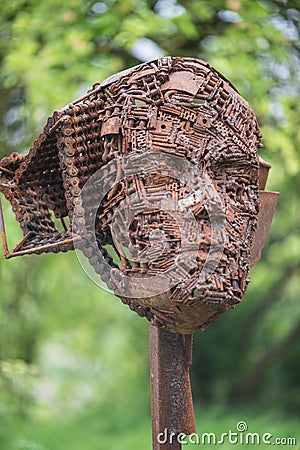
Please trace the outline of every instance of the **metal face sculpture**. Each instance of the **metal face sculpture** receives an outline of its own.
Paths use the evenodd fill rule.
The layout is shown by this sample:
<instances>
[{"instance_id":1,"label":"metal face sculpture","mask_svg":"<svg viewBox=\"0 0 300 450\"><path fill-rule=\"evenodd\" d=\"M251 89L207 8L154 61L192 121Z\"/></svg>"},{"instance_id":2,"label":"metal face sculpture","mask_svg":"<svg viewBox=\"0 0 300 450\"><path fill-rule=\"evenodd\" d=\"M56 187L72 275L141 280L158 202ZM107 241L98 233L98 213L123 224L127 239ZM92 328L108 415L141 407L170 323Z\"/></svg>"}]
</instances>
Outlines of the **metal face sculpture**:
<instances>
[{"instance_id":1,"label":"metal face sculpture","mask_svg":"<svg viewBox=\"0 0 300 450\"><path fill-rule=\"evenodd\" d=\"M261 137L256 118L248 104L225 78L205 62L191 58L165 57L135 67L94 85L92 90L49 118L44 130L26 156L14 153L0 162L0 190L10 202L25 236L11 253L7 249L3 224L3 237L7 258L23 254L65 251L80 247L103 280L129 307L155 324L177 333L189 334L204 328L241 301L249 281L249 269L259 258L266 239L278 196L259 194L259 189L264 190L269 165L258 157ZM63 221L64 231L59 233L50 212ZM74 227L68 228L64 221L68 216ZM258 219L259 238L254 238Z\"/></svg>"}]
</instances>

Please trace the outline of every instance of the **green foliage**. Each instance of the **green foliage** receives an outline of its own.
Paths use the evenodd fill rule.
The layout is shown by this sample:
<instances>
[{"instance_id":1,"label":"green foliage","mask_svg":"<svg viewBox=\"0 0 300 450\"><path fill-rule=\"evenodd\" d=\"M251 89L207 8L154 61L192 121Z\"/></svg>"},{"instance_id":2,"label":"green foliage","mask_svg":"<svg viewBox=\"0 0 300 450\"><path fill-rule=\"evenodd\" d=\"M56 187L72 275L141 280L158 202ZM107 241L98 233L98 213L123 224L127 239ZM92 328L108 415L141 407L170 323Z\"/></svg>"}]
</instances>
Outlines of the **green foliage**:
<instances>
[{"instance_id":1,"label":"green foliage","mask_svg":"<svg viewBox=\"0 0 300 450\"><path fill-rule=\"evenodd\" d=\"M299 2L295 0L203 0L110 0L95 2L88 0L62 2L57 0L2 0L0 15L0 124L1 156L17 151L26 151L50 114L82 94L93 84L120 70L159 55L195 56L206 60L229 78L254 109L260 122L265 147L260 154L273 165L268 182L268 189L280 191L281 196L267 246L262 259L251 272L252 279L244 303L195 338L192 379L195 401L200 404L199 429L224 431L239 418L230 412L227 422L212 410L205 416L208 405L238 405L239 411L262 431L274 423L282 436L295 434L297 426L291 416L282 427L271 414L275 409L290 415L299 414L300 402L298 375L300 369L299 324L300 312L298 303L300 288L299 265L300 244L299 233L299 159L300 137L299 92ZM100 290L83 273L74 254L65 254L27 257L0 263L0 448L5 450L85 448L90 449L143 448L150 443L147 324L110 295ZM19 240L19 232L11 213L5 204L10 247Z\"/></svg>"}]
</instances>

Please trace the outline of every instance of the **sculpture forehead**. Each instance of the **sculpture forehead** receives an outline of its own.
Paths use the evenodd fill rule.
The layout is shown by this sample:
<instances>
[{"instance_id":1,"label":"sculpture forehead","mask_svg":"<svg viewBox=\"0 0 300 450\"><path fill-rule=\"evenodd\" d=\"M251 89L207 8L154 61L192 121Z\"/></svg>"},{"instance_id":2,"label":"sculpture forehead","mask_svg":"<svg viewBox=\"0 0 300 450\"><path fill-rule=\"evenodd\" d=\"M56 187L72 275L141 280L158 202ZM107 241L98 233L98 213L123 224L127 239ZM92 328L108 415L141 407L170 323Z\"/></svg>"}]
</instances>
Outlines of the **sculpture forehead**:
<instances>
[{"instance_id":1,"label":"sculpture forehead","mask_svg":"<svg viewBox=\"0 0 300 450\"><path fill-rule=\"evenodd\" d=\"M162 57L157 59L129 68L111 76L102 82L101 85L103 87L111 85L123 79L127 79L129 84L148 76L154 75L157 77L163 77L174 72L189 72L195 74L188 81L189 83L192 78L196 81L201 79L205 79L209 74L213 74L227 83L233 91L237 93L236 89L229 80L228 80L214 68L204 61L197 59L185 57Z\"/></svg>"},{"instance_id":2,"label":"sculpture forehead","mask_svg":"<svg viewBox=\"0 0 300 450\"><path fill-rule=\"evenodd\" d=\"M117 86L122 87L122 91L115 94L124 94L124 91L130 95L134 89L138 88L144 91L147 97L155 102L156 98L152 98L153 94L153 90L160 89L161 91L170 90L174 90L181 91L196 97L204 99L208 102L214 101L213 105L220 109L231 98L234 102L239 104L243 112L250 111L250 115L254 115L246 100L241 96L233 85L221 74L215 69L207 63L198 59L178 57L164 57L145 63L144 63L118 73L108 78L101 83L101 88L105 90L115 90Z\"/></svg>"},{"instance_id":3,"label":"sculpture forehead","mask_svg":"<svg viewBox=\"0 0 300 450\"><path fill-rule=\"evenodd\" d=\"M101 89L106 97L103 110L100 114L102 122L101 136L121 133L124 138L133 134L139 134L136 143L131 150L135 151L150 149L149 136L145 136L145 130L149 131L152 139L157 140L162 139L179 147L198 147L198 159L204 147L212 153L215 145L228 160L237 157L241 160L246 158L257 164L257 150L260 145L260 134L256 118L248 104L240 95L230 82L209 65L203 61L187 58L165 57L143 64L122 72L104 81L101 85ZM152 133L162 133L157 137ZM190 159L196 159L194 154Z\"/></svg>"}]
</instances>

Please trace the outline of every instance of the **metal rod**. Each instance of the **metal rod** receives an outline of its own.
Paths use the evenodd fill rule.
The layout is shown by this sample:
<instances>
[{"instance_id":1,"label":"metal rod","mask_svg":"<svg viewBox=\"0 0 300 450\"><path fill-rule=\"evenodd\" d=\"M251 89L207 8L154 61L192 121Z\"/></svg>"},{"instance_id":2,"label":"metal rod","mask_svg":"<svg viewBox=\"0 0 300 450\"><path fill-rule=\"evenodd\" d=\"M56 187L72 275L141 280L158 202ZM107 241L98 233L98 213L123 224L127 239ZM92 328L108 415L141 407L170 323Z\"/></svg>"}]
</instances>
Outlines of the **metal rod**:
<instances>
[{"instance_id":1,"label":"metal rod","mask_svg":"<svg viewBox=\"0 0 300 450\"><path fill-rule=\"evenodd\" d=\"M59 245L65 245L72 244L75 240L79 240L82 238L78 236L74 236L73 238L67 239L60 241L48 244L46 244L23 250L19 250L15 251L15 249L20 247L20 243L10 252L6 255L6 259L9 259L16 256L20 256L29 254L33 254L39 251L42 251L51 248L53 248ZM24 239L20 242L24 243Z\"/></svg>"},{"instance_id":2,"label":"metal rod","mask_svg":"<svg viewBox=\"0 0 300 450\"><path fill-rule=\"evenodd\" d=\"M15 172L12 171L4 167L0 166L0 171L2 171L6 173L11 175L15 175Z\"/></svg>"},{"instance_id":3,"label":"metal rod","mask_svg":"<svg viewBox=\"0 0 300 450\"><path fill-rule=\"evenodd\" d=\"M60 117L62 118L58 119L56 123L50 128L49 133L51 134L53 132L64 122L65 118L66 117Z\"/></svg>"},{"instance_id":4,"label":"metal rod","mask_svg":"<svg viewBox=\"0 0 300 450\"><path fill-rule=\"evenodd\" d=\"M79 103L87 98L88 98L92 95L98 92L101 88L100 84L98 87L92 90L80 97L70 103L70 105L74 105L78 103Z\"/></svg>"},{"instance_id":5,"label":"metal rod","mask_svg":"<svg viewBox=\"0 0 300 450\"><path fill-rule=\"evenodd\" d=\"M27 241L30 236L32 236L33 233L30 231L26 233L21 240L14 248L11 253L17 253L22 246Z\"/></svg>"},{"instance_id":6,"label":"metal rod","mask_svg":"<svg viewBox=\"0 0 300 450\"><path fill-rule=\"evenodd\" d=\"M192 335L186 335L171 333L163 329L150 325L150 371L152 418L152 440L153 450L181 450L180 433L187 435L196 432L193 406L191 388L189 376L189 367L191 363Z\"/></svg>"},{"instance_id":7,"label":"metal rod","mask_svg":"<svg viewBox=\"0 0 300 450\"><path fill-rule=\"evenodd\" d=\"M59 218L61 219L61 222L65 231L68 231L68 228L63 217Z\"/></svg>"},{"instance_id":8,"label":"metal rod","mask_svg":"<svg viewBox=\"0 0 300 450\"><path fill-rule=\"evenodd\" d=\"M6 257L9 252L8 247L6 236L5 228L3 211L2 207L1 196L0 198L0 226L2 242L3 247L4 251L4 256Z\"/></svg>"}]
</instances>

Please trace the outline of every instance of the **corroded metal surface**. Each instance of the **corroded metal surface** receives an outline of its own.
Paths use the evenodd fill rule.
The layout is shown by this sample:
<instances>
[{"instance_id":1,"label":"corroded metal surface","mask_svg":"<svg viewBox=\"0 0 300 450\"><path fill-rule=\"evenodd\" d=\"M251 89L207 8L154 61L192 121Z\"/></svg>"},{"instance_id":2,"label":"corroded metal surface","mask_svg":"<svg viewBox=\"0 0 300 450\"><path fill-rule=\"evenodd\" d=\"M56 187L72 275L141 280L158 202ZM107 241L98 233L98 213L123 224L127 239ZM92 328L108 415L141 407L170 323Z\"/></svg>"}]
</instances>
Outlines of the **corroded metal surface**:
<instances>
[{"instance_id":1,"label":"corroded metal surface","mask_svg":"<svg viewBox=\"0 0 300 450\"><path fill-rule=\"evenodd\" d=\"M83 250L91 264L107 284L130 308L156 325L166 327L169 331L189 334L197 330L202 330L222 314L241 301L249 280L250 254L259 208L259 161L257 151L261 144L260 133L255 116L247 103L226 79L204 61L186 58L166 57L133 68L116 75L102 83L96 83L86 95L51 116L39 138L26 156L14 153L0 162L0 189L10 202L25 236L12 252L6 252L6 257L30 253L67 251L74 248L73 240L84 241ZM137 157L142 154L175 156L192 163L204 179L208 177L221 200L224 216L223 252L212 274L204 281L199 275L207 261L213 237L212 216L208 210L205 197L194 196L191 187L182 181L175 171L167 175L149 167L143 171L124 169L124 157ZM193 244L194 265L186 268L182 265L169 289L164 288L160 294L151 296L140 280L140 296L121 295L118 290L125 278L150 279L167 272L189 243ZM115 183L106 194L98 208L95 223L89 224L90 207L83 200L81 193L88 180L99 170L115 173ZM72 232L63 221L64 231L59 231L53 218L53 213L57 219L76 218L77 227ZM176 215L186 198L194 219L186 218L180 222ZM159 202L167 194L173 206L174 214L164 210ZM129 224L121 214L127 201L134 217ZM163 248L151 245L151 238L162 235ZM92 205L97 201L98 191L94 189L89 192ZM92 232L96 234L96 245L89 237ZM119 243L113 240L113 230L119 237ZM153 256L145 260L142 256L147 252ZM112 247L117 258L108 253ZM185 243L182 237L182 228L185 232Z\"/></svg>"},{"instance_id":2,"label":"corroded metal surface","mask_svg":"<svg viewBox=\"0 0 300 450\"><path fill-rule=\"evenodd\" d=\"M263 249L266 243L271 224L275 211L279 198L279 193L275 192L259 191L260 206L260 210L258 216L257 224L257 228L254 236L251 249L250 262L251 268L261 258Z\"/></svg>"},{"instance_id":3,"label":"corroded metal surface","mask_svg":"<svg viewBox=\"0 0 300 450\"><path fill-rule=\"evenodd\" d=\"M186 335L170 333L164 329L150 326L150 374L151 388L153 432L153 450L176 448L180 449L181 446L177 439L181 432L187 435L196 432L191 390L188 370L192 362L192 335Z\"/></svg>"}]
</instances>

